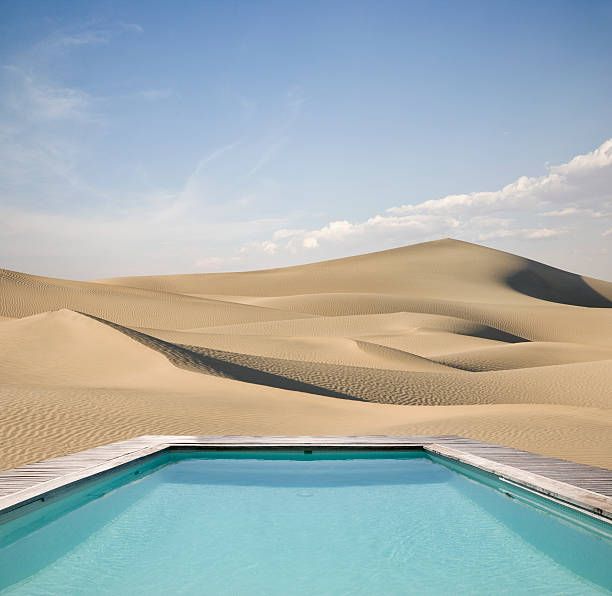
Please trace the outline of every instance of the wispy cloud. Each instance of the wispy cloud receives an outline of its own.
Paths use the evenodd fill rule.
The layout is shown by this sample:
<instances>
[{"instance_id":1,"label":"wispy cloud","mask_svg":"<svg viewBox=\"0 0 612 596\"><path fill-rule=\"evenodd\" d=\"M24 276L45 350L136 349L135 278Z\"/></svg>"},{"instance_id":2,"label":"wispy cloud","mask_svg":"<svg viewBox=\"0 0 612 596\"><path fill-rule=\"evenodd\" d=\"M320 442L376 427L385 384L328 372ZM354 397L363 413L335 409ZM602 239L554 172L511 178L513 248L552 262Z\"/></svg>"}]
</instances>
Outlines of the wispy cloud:
<instances>
[{"instance_id":1,"label":"wispy cloud","mask_svg":"<svg viewBox=\"0 0 612 596\"><path fill-rule=\"evenodd\" d=\"M187 177L182 187L177 194L177 200L186 203L192 204L207 198L209 180L205 175L207 169L211 163L234 150L242 143L238 140L216 148L202 156L193 169Z\"/></svg>"},{"instance_id":2,"label":"wispy cloud","mask_svg":"<svg viewBox=\"0 0 612 596\"><path fill-rule=\"evenodd\" d=\"M542 213L542 215L549 217L583 216L596 218L611 217L612 213L603 211L595 210L591 208L580 208L571 206Z\"/></svg>"},{"instance_id":3,"label":"wispy cloud","mask_svg":"<svg viewBox=\"0 0 612 596\"><path fill-rule=\"evenodd\" d=\"M123 212L97 213L50 213L38 210L0 205L0 244L3 256L3 265L33 273L83 278L113 276L119 274L135 274L184 271L216 270L220 268L252 262L250 254L242 254L236 250L232 239L267 234L279 224L278 220L251 219L247 215L237 218L211 217L206 206L184 203L175 195L168 195L156 201L149 200Z\"/></svg>"},{"instance_id":4,"label":"wispy cloud","mask_svg":"<svg viewBox=\"0 0 612 596\"><path fill-rule=\"evenodd\" d=\"M486 240L498 238L517 238L530 239L528 240L549 238L561 235L566 234L567 230L562 229L542 228L515 228L513 229L504 228L495 230L479 234L478 238L483 241Z\"/></svg>"},{"instance_id":5,"label":"wispy cloud","mask_svg":"<svg viewBox=\"0 0 612 596\"><path fill-rule=\"evenodd\" d=\"M41 74L36 63L26 63L19 66L6 64L0 71L0 204L23 204L46 202L50 207L73 197L90 197L100 199L102 194L81 178L78 164L86 152L84 141L102 122L97 100L85 91L64 85Z\"/></svg>"},{"instance_id":6,"label":"wispy cloud","mask_svg":"<svg viewBox=\"0 0 612 596\"><path fill-rule=\"evenodd\" d=\"M133 94L134 97L145 99L147 101L155 101L159 100L166 99L174 95L174 90L167 88L161 89L147 89L139 91Z\"/></svg>"},{"instance_id":7,"label":"wispy cloud","mask_svg":"<svg viewBox=\"0 0 612 596\"><path fill-rule=\"evenodd\" d=\"M79 89L67 87L46 82L36 75L13 65L3 65L3 72L11 79L6 82L6 90L2 98L4 105L22 118L30 120L82 119L88 119L92 117L90 110L93 102L90 95Z\"/></svg>"},{"instance_id":8,"label":"wispy cloud","mask_svg":"<svg viewBox=\"0 0 612 596\"><path fill-rule=\"evenodd\" d=\"M175 92L168 88L147 88L127 94L95 96L78 87L66 85L50 65L89 46L105 46L121 33L141 34L141 27L123 25L112 28L91 28L54 34L31 51L15 57L14 64L0 69L5 84L0 87L0 246L6 265L31 271L68 276L112 275L118 272L167 271L203 269L209 270L252 262L254 253L238 251L238 245L266 235L287 223L285 217L254 217L257 202L256 181L246 185L249 163L255 163L254 174L272 159L285 140L304 100L295 90L281 98L282 113L259 138L240 138L204 152L181 182L163 189L153 176L146 180L146 189L106 186L102 178L88 175L89 139L102 135L110 123L109 108L129 98L149 102L171 98ZM268 255L274 251L273 242L262 246Z\"/></svg>"},{"instance_id":9,"label":"wispy cloud","mask_svg":"<svg viewBox=\"0 0 612 596\"><path fill-rule=\"evenodd\" d=\"M265 167L288 141L290 129L298 118L305 102L305 98L300 87L292 87L287 91L285 99L284 112L282 119L267 136L262 145L259 156L253 167L248 171L248 176L253 176Z\"/></svg>"},{"instance_id":10,"label":"wispy cloud","mask_svg":"<svg viewBox=\"0 0 612 596\"><path fill-rule=\"evenodd\" d=\"M55 31L39 42L6 60L0 67L0 205L14 205L45 204L49 210L76 200L80 206L95 201L107 202L110 195L96 184L89 182L83 172L83 165L89 156L92 139L101 137L108 122L106 113L116 99L121 97L98 96L73 84L65 84L61 75L67 61L71 60L88 46L106 46L117 36L139 34L142 28L135 24L88 25ZM148 102L170 96L171 89L144 89L137 98Z\"/></svg>"},{"instance_id":11,"label":"wispy cloud","mask_svg":"<svg viewBox=\"0 0 612 596\"><path fill-rule=\"evenodd\" d=\"M541 177L522 177L498 190L453 195L373 210L371 216L357 218L350 212L329 216L305 212L295 213L297 198L272 175L308 106L305 92L299 87L286 87L273 106L229 90L238 124L225 141L201 124L172 175L165 177L138 155L131 164L117 164L118 159L95 160L122 139L110 139L108 131L129 119L138 108L162 113L181 92L156 79L132 88L116 88L102 96L103 90L62 76L69 61L111 50L114 42L145 34L139 23L95 24L58 31L0 68L0 250L15 268L76 276L274 266L377 249L445 236L491 242L505 247L565 244L609 243L612 208L612 138L593 151L546 169ZM105 171L115 172L115 179L107 181ZM130 172L140 167L142 171L130 179Z\"/></svg>"},{"instance_id":12,"label":"wispy cloud","mask_svg":"<svg viewBox=\"0 0 612 596\"><path fill-rule=\"evenodd\" d=\"M108 30L92 30L79 33L60 35L48 43L59 46L77 46L88 45L105 44L109 42L111 36Z\"/></svg>"},{"instance_id":13,"label":"wispy cloud","mask_svg":"<svg viewBox=\"0 0 612 596\"><path fill-rule=\"evenodd\" d=\"M119 25L120 28L125 31L139 34L143 34L144 32L144 28L140 25L136 23L130 23L120 22Z\"/></svg>"},{"instance_id":14,"label":"wispy cloud","mask_svg":"<svg viewBox=\"0 0 612 596\"><path fill-rule=\"evenodd\" d=\"M122 34L141 34L145 31L141 26L135 23L107 23L103 24L97 23L89 24L85 24L57 30L34 46L33 51L38 54L56 50L67 50L81 46L109 44L108 43L114 38Z\"/></svg>"},{"instance_id":15,"label":"wispy cloud","mask_svg":"<svg viewBox=\"0 0 612 596\"><path fill-rule=\"evenodd\" d=\"M280 136L272 140L267 142L255 164L248 172L248 176L253 176L268 164L274 156L282 147L286 141L286 137Z\"/></svg>"}]
</instances>

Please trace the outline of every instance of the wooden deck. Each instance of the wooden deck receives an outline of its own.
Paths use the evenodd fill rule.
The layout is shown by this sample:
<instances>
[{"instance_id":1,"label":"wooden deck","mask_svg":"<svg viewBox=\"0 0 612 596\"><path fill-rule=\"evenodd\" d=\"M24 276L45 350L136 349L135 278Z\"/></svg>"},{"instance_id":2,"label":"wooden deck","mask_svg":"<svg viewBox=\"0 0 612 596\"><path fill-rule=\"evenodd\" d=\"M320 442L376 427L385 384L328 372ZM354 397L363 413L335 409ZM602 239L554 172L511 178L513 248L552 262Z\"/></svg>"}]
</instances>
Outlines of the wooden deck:
<instances>
[{"instance_id":1,"label":"wooden deck","mask_svg":"<svg viewBox=\"0 0 612 596\"><path fill-rule=\"evenodd\" d=\"M181 436L151 435L111 444L25 466L0 473L0 514L19 508L24 505L56 496L79 483L95 477L105 472L171 448L189 447L209 449L306 448L327 448L396 449L421 448L430 453L448 458L486 471L529 490L542 494L610 521L612 517L612 471L583 465L455 436L334 436L320 437L308 436L294 437L272 436Z\"/></svg>"}]
</instances>

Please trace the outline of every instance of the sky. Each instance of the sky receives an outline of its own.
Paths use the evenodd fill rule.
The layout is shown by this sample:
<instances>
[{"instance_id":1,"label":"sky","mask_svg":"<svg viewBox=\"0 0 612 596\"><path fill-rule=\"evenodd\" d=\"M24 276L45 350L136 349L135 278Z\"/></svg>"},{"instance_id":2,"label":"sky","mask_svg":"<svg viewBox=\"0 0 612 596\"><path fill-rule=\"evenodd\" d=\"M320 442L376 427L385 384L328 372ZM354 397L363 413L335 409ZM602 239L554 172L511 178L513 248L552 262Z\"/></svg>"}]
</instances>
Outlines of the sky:
<instances>
[{"instance_id":1,"label":"sky","mask_svg":"<svg viewBox=\"0 0 612 596\"><path fill-rule=\"evenodd\" d=\"M36 274L85 280L123 275L252 270L318 261L447 237L485 244L583 274L612 279L612 1L359 1L105 1L0 1L0 267Z\"/></svg>"}]
</instances>

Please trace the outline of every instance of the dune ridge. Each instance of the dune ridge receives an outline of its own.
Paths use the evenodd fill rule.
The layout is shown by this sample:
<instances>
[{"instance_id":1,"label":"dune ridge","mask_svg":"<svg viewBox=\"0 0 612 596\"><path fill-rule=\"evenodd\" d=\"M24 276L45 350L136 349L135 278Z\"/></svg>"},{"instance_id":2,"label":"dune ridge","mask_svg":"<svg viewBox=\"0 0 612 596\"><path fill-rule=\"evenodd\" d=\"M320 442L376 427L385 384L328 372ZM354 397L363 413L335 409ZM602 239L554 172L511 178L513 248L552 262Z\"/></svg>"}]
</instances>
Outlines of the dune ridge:
<instances>
[{"instance_id":1,"label":"dune ridge","mask_svg":"<svg viewBox=\"0 0 612 596\"><path fill-rule=\"evenodd\" d=\"M184 294L207 294L255 296L263 297L330 292L371 292L374 287L377 293L408 293L414 297L440 296L440 287L452 284L455 299L479 300L482 284L487 283L487 300L512 295L515 302L517 293L547 301L591 307L612 307L612 283L581 276L528 259L493 249L453 239L443 239L379 252L292 267L240 273L224 273L129 277L100 280L102 283L137 288L178 292Z\"/></svg>"},{"instance_id":2,"label":"dune ridge","mask_svg":"<svg viewBox=\"0 0 612 596\"><path fill-rule=\"evenodd\" d=\"M252 272L115 278L90 282L61 280L0 269L0 468L141 434L219 434L244 432L250 434L461 434L596 465L612 468L612 283L584 277L506 253L463 242L447 239L375 253L288 268Z\"/></svg>"}]
</instances>

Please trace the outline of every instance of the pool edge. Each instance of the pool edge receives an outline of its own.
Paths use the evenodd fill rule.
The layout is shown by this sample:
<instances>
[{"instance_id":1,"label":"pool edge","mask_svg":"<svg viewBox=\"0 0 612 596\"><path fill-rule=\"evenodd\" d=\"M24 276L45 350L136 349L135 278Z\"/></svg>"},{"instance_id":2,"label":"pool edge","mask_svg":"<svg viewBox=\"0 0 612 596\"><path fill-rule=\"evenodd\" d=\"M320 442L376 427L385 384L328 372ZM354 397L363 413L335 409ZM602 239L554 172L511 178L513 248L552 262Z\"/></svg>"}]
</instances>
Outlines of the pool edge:
<instances>
[{"instance_id":1,"label":"pool edge","mask_svg":"<svg viewBox=\"0 0 612 596\"><path fill-rule=\"evenodd\" d=\"M224 436L181 436L147 435L10 470L0 472L0 523L10 513L37 502L56 497L108 472L112 472L168 450L177 449L228 450L245 449L351 449L395 450L421 449L425 452L443 457L491 474L545 497L590 514L608 523L612 523L612 471L574 463L456 436L419 437L381 436L272 437ZM594 491L576 484L584 483L586 478L593 486L602 486L610 495ZM548 469L548 475L533 472L534 465L537 470ZM504 463L504 458L514 464Z\"/></svg>"},{"instance_id":2,"label":"pool edge","mask_svg":"<svg viewBox=\"0 0 612 596\"><path fill-rule=\"evenodd\" d=\"M612 498L563 482L558 481L511 466L506 465L452 448L442 445L432 444L423 446L423 451L443 457L494 475L503 481L508 481L541 496L549 498L566 506L571 506L612 524Z\"/></svg>"}]
</instances>

